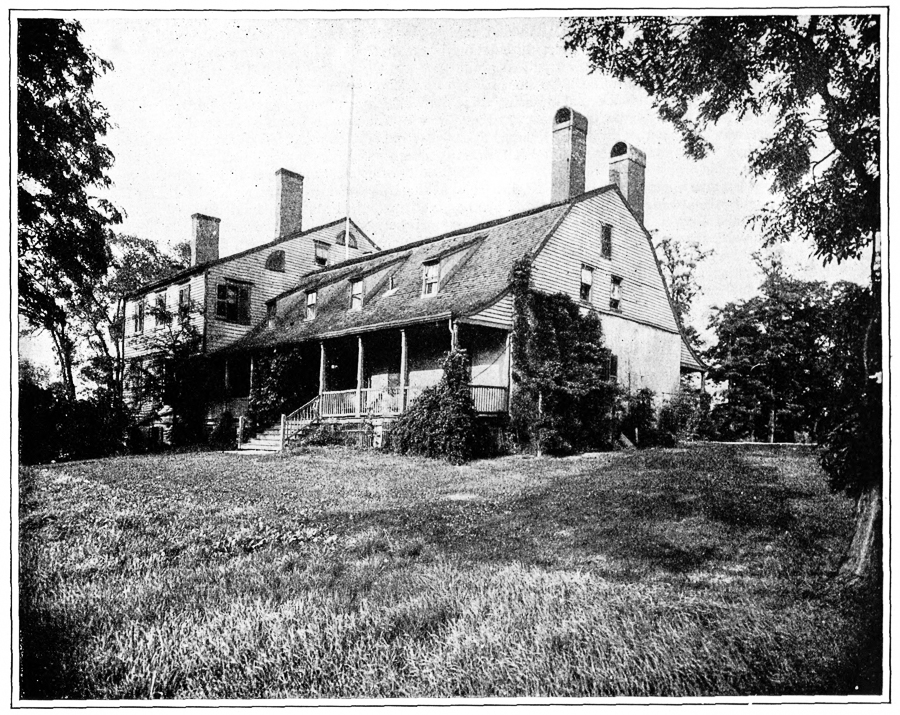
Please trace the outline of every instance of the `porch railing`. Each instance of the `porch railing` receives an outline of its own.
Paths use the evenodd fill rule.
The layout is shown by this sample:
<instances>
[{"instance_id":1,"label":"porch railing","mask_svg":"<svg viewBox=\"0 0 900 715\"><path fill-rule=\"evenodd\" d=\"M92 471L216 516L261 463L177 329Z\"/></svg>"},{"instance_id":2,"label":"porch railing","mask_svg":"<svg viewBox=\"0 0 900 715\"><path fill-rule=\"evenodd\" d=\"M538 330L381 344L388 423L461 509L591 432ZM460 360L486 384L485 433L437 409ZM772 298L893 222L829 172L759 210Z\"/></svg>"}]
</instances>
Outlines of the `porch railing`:
<instances>
[{"instance_id":1,"label":"porch railing","mask_svg":"<svg viewBox=\"0 0 900 715\"><path fill-rule=\"evenodd\" d=\"M359 391L360 403L359 415L387 416L400 414L403 410L400 388L385 389L367 388ZM353 417L357 415L357 390L342 390L321 393L318 409L320 417ZM501 413L508 411L508 388L499 386L470 385L470 391L476 411L483 414ZM423 392L424 388L416 386L405 387L407 406Z\"/></svg>"}]
</instances>

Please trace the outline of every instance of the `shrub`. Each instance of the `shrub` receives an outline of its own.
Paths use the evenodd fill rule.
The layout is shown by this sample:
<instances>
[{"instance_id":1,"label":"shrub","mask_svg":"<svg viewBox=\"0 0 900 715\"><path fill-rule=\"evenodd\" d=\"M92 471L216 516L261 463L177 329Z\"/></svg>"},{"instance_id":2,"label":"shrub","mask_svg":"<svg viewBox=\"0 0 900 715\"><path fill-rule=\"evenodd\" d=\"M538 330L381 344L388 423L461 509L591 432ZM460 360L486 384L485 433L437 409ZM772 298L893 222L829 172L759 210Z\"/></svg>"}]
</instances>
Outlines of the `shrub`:
<instances>
[{"instance_id":1,"label":"shrub","mask_svg":"<svg viewBox=\"0 0 900 715\"><path fill-rule=\"evenodd\" d=\"M658 417L658 428L660 442L673 444L679 440L696 439L705 429L708 421L710 396L706 393L696 390L683 388L670 400L661 406Z\"/></svg>"},{"instance_id":2,"label":"shrub","mask_svg":"<svg viewBox=\"0 0 900 715\"><path fill-rule=\"evenodd\" d=\"M232 413L226 410L220 416L210 436L210 444L221 449L235 448L237 437L237 426L236 421Z\"/></svg>"},{"instance_id":3,"label":"shrub","mask_svg":"<svg viewBox=\"0 0 900 715\"><path fill-rule=\"evenodd\" d=\"M469 373L468 356L464 350L455 350L447 354L443 364L443 377L437 385L425 389L422 393L397 420L390 433L390 449L401 454L411 454L444 459L454 464L464 463L477 456L485 442L468 386Z\"/></svg>"},{"instance_id":4,"label":"shrub","mask_svg":"<svg viewBox=\"0 0 900 715\"><path fill-rule=\"evenodd\" d=\"M654 406L654 392L646 387L625 396L625 413L620 426L621 432L637 446L643 447L657 445L659 436L658 432L656 414Z\"/></svg>"}]
</instances>

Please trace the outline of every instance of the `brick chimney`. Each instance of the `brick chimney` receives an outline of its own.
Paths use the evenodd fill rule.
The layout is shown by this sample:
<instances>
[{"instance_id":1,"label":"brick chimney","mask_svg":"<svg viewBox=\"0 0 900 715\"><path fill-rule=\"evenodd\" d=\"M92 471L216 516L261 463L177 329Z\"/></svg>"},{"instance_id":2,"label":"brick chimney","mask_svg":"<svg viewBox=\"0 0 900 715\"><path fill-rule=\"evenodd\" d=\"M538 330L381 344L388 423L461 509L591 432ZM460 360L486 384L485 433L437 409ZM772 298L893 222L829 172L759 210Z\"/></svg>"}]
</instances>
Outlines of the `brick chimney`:
<instances>
[{"instance_id":1,"label":"brick chimney","mask_svg":"<svg viewBox=\"0 0 900 715\"><path fill-rule=\"evenodd\" d=\"M302 231L302 218L303 176L281 167L276 173L276 204L277 208L276 227L276 239L280 240L292 233Z\"/></svg>"},{"instance_id":2,"label":"brick chimney","mask_svg":"<svg viewBox=\"0 0 900 715\"><path fill-rule=\"evenodd\" d=\"M219 259L219 229L220 219L195 212L192 216L191 265L194 266Z\"/></svg>"},{"instance_id":3,"label":"brick chimney","mask_svg":"<svg viewBox=\"0 0 900 715\"><path fill-rule=\"evenodd\" d=\"M618 142L612 147L610 165L610 182L616 184L640 222L644 224L644 200L646 156L644 152L624 142Z\"/></svg>"},{"instance_id":4,"label":"brick chimney","mask_svg":"<svg viewBox=\"0 0 900 715\"><path fill-rule=\"evenodd\" d=\"M586 141L588 126L587 118L568 107L562 107L555 113L553 125L552 152L552 179L551 202L563 201L583 193L585 189Z\"/></svg>"}]
</instances>

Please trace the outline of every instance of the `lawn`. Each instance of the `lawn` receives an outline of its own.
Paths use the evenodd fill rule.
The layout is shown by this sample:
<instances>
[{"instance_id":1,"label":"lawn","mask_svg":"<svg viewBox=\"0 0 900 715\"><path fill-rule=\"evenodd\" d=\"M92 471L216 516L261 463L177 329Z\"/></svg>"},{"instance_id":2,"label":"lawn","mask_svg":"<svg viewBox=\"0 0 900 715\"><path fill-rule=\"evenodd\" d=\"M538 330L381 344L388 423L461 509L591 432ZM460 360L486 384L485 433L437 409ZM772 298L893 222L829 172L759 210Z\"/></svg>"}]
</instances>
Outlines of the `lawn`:
<instances>
[{"instance_id":1,"label":"lawn","mask_svg":"<svg viewBox=\"0 0 900 715\"><path fill-rule=\"evenodd\" d=\"M697 446L684 449L590 455L569 459L510 457L463 466L338 448L319 448L286 457L206 453L118 458L20 470L20 564L21 698L299 698L692 696L879 693L881 689L881 597L862 603L836 595L828 581L853 530L852 502L829 493L812 448Z\"/></svg>"}]
</instances>

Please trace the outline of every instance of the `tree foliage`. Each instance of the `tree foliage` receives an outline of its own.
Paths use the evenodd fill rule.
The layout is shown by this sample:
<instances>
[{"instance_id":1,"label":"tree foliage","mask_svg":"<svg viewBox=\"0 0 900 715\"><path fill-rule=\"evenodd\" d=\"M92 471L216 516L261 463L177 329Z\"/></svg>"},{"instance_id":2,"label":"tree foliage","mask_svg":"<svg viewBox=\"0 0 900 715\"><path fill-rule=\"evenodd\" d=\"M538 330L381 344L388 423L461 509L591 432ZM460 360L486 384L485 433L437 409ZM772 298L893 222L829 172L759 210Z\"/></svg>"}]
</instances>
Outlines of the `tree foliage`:
<instances>
[{"instance_id":1,"label":"tree foliage","mask_svg":"<svg viewBox=\"0 0 900 715\"><path fill-rule=\"evenodd\" d=\"M604 346L599 318L593 312L582 315L578 306L565 294L548 295L532 290L530 285L531 265L526 257L515 264L512 273L514 312L512 348L513 356L513 388L511 409L512 427L518 444L541 452L560 453L596 448L609 448L613 440L618 417L618 390L613 369L614 357Z\"/></svg>"},{"instance_id":2,"label":"tree foliage","mask_svg":"<svg viewBox=\"0 0 900 715\"><path fill-rule=\"evenodd\" d=\"M304 385L302 376L311 374L311 366L306 365L301 347L287 345L261 351L255 355L254 376L249 397L248 415L256 428L264 428L276 423L282 414L290 413L302 405L309 393L309 386Z\"/></svg>"},{"instance_id":3,"label":"tree foliage","mask_svg":"<svg viewBox=\"0 0 900 715\"><path fill-rule=\"evenodd\" d=\"M91 291L93 282L103 275L109 259L106 247L110 226L122 220L118 209L95 192L111 185L107 173L113 162L113 155L100 141L110 126L107 110L91 96L95 80L112 66L84 47L79 38L81 24L54 19L19 19L17 27L17 133L18 288L20 312L34 329L46 329L54 340L67 397L74 400L75 390L72 369L75 345L67 304L78 294Z\"/></svg>"},{"instance_id":4,"label":"tree foliage","mask_svg":"<svg viewBox=\"0 0 900 715\"><path fill-rule=\"evenodd\" d=\"M124 356L125 328L128 317L125 313L127 296L146 284L166 278L187 267L190 263L184 261L183 254L176 246L171 252L164 250L151 240L131 235L112 234L107 245L110 265L89 291L80 292L69 304L69 316L78 345L86 347L88 351L82 376L116 399L122 399L126 369Z\"/></svg>"},{"instance_id":5,"label":"tree foliage","mask_svg":"<svg viewBox=\"0 0 900 715\"><path fill-rule=\"evenodd\" d=\"M697 331L691 323L690 314L694 300L701 291L695 276L697 265L714 253L712 249L703 250L698 242L681 242L668 236L654 241L656 256L674 306L677 318L685 336L693 347L700 348L701 342Z\"/></svg>"},{"instance_id":6,"label":"tree foliage","mask_svg":"<svg viewBox=\"0 0 900 715\"><path fill-rule=\"evenodd\" d=\"M592 69L638 85L649 94L660 117L679 131L686 154L698 160L714 149L703 133L725 116L771 115L776 127L747 158L751 174L770 179L772 192L780 197L756 217L768 243L799 236L813 240L817 254L824 262L859 257L880 227L880 18L874 14L793 16L786 15L685 17L681 16L580 17L569 19L565 48L586 51Z\"/></svg>"}]
</instances>

